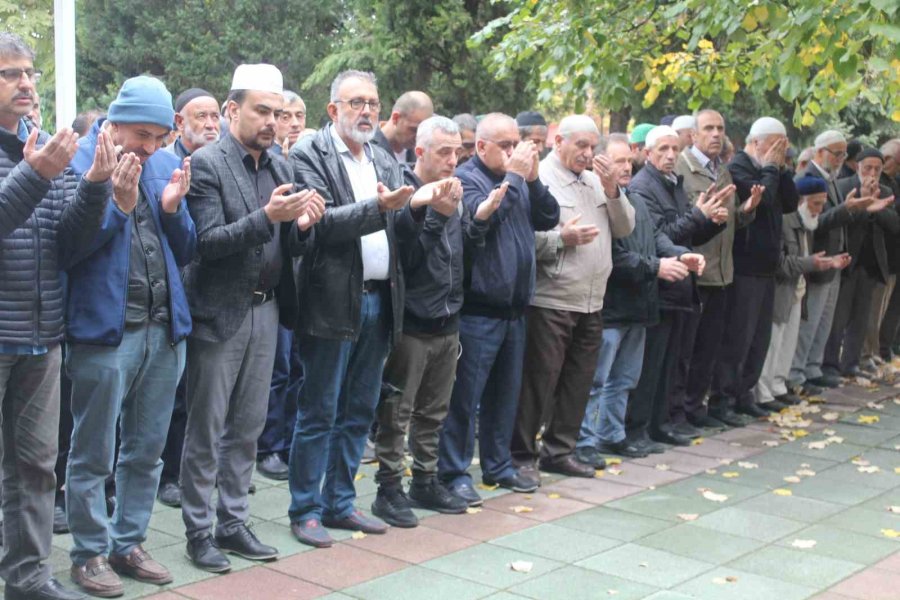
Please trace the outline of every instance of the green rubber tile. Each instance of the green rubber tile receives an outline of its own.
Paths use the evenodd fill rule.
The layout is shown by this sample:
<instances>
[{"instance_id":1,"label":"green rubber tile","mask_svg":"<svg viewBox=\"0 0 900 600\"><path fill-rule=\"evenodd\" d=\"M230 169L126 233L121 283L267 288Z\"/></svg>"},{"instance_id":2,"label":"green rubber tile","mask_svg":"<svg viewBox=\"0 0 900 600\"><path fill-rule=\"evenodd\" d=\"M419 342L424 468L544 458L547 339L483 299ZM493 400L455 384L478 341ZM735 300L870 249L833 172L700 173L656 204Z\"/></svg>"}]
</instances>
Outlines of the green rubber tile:
<instances>
[{"instance_id":1,"label":"green rubber tile","mask_svg":"<svg viewBox=\"0 0 900 600\"><path fill-rule=\"evenodd\" d=\"M886 529L900 530L900 516L886 510L878 511L855 507L821 521L823 525L833 526L884 539L881 530ZM900 543L896 543L897 549L900 550Z\"/></svg>"},{"instance_id":2,"label":"green rubber tile","mask_svg":"<svg viewBox=\"0 0 900 600\"><path fill-rule=\"evenodd\" d=\"M857 506L877 511L888 510L888 507L893 506L900 506L900 487L887 491ZM900 478L900 474L896 477Z\"/></svg>"},{"instance_id":3,"label":"green rubber tile","mask_svg":"<svg viewBox=\"0 0 900 600\"><path fill-rule=\"evenodd\" d=\"M900 435L898 435L878 444L878 448L896 451L900 448Z\"/></svg>"},{"instance_id":4,"label":"green rubber tile","mask_svg":"<svg viewBox=\"0 0 900 600\"><path fill-rule=\"evenodd\" d=\"M519 595L510 593L505 591L503 592L499 592L485 597L484 600L521 600L527 597Z\"/></svg>"},{"instance_id":5,"label":"green rubber tile","mask_svg":"<svg viewBox=\"0 0 900 600\"><path fill-rule=\"evenodd\" d=\"M182 517L182 512L179 510L169 510L155 513L152 514L149 524L149 527L156 530L177 538L185 540L185 526Z\"/></svg>"},{"instance_id":6,"label":"green rubber tile","mask_svg":"<svg viewBox=\"0 0 900 600\"><path fill-rule=\"evenodd\" d=\"M670 588L713 568L715 565L656 549L634 544L626 544L578 562L577 566L616 576L658 588Z\"/></svg>"},{"instance_id":7,"label":"green rubber tile","mask_svg":"<svg viewBox=\"0 0 900 600\"><path fill-rule=\"evenodd\" d=\"M623 541L631 541L672 526L671 522L604 507L598 507L553 521L555 525Z\"/></svg>"},{"instance_id":8,"label":"green rubber tile","mask_svg":"<svg viewBox=\"0 0 900 600\"><path fill-rule=\"evenodd\" d=\"M759 468L763 468L782 472L786 475L794 474L797 469L808 468L817 472L823 472L839 464L839 461L816 456L806 456L784 451L783 446L747 460L751 462L758 464ZM798 445L799 441L793 443Z\"/></svg>"},{"instance_id":9,"label":"green rubber tile","mask_svg":"<svg viewBox=\"0 0 900 600\"><path fill-rule=\"evenodd\" d=\"M697 497L686 497L671 493L664 489L657 489L643 492L608 503L607 507L652 517L676 522L680 522L678 515L683 513L704 514L718 509L719 507L697 495Z\"/></svg>"},{"instance_id":10,"label":"green rubber tile","mask_svg":"<svg viewBox=\"0 0 900 600\"><path fill-rule=\"evenodd\" d=\"M889 490L900 484L900 475L894 474L894 464L900 465L900 455L888 465L878 463L866 457L870 463L869 467L874 466L879 467L880 471L874 473L860 472L860 466L852 463L838 465L822 475L826 477L838 481L847 486L863 486L885 490Z\"/></svg>"},{"instance_id":11,"label":"green rubber tile","mask_svg":"<svg viewBox=\"0 0 900 600\"><path fill-rule=\"evenodd\" d=\"M490 541L491 544L564 562L572 562L585 558L614 547L620 545L621 541L571 529L553 524L547 523L504 536Z\"/></svg>"},{"instance_id":12,"label":"green rubber tile","mask_svg":"<svg viewBox=\"0 0 900 600\"><path fill-rule=\"evenodd\" d=\"M822 449L811 449L807 446L808 442L823 440L829 437L822 434L813 434L792 443L783 445L771 451L775 453L781 453L792 454L814 458L818 458L840 462L844 462L855 456L862 455L868 447L845 442L840 444L834 443L828 445Z\"/></svg>"},{"instance_id":13,"label":"green rubber tile","mask_svg":"<svg viewBox=\"0 0 900 600\"><path fill-rule=\"evenodd\" d=\"M413 566L406 569L342 590L344 594L363 600L422 600L424 590L430 600L473 600L487 596L497 590L487 586L418 566Z\"/></svg>"},{"instance_id":14,"label":"green rubber tile","mask_svg":"<svg viewBox=\"0 0 900 600\"><path fill-rule=\"evenodd\" d=\"M856 424L859 415L878 415L880 420L876 423L859 426L863 427L868 427L876 429L881 429L895 432L900 431L900 416L895 416L887 414L882 411L865 408L859 412L848 416L847 420L841 422L846 422Z\"/></svg>"},{"instance_id":15,"label":"green rubber tile","mask_svg":"<svg viewBox=\"0 0 900 600\"><path fill-rule=\"evenodd\" d=\"M772 493L760 495L740 503L737 507L744 510L810 523L818 521L847 508L841 505L796 495L792 496L779 496Z\"/></svg>"},{"instance_id":16,"label":"green rubber tile","mask_svg":"<svg viewBox=\"0 0 900 600\"><path fill-rule=\"evenodd\" d=\"M826 428L835 431L835 435L842 437L846 443L850 443L870 447L877 446L890 439L896 436L896 431L877 429L866 426L841 423L831 424Z\"/></svg>"},{"instance_id":17,"label":"green rubber tile","mask_svg":"<svg viewBox=\"0 0 900 600\"><path fill-rule=\"evenodd\" d=\"M869 449L861 456L872 464L877 465L887 471L893 472L894 467L900 466L900 453L892 448L888 449L875 447ZM900 476L898 476L898 485L900 485Z\"/></svg>"},{"instance_id":18,"label":"green rubber tile","mask_svg":"<svg viewBox=\"0 0 900 600\"><path fill-rule=\"evenodd\" d=\"M713 571L705 573L678 586L674 591L684 593L698 600L806 600L820 588L807 587L727 567L719 567ZM734 578L730 583L725 578Z\"/></svg>"},{"instance_id":19,"label":"green rubber tile","mask_svg":"<svg viewBox=\"0 0 900 600\"><path fill-rule=\"evenodd\" d=\"M795 496L801 496L844 505L855 505L866 501L882 494L884 490L859 484L853 485L846 485L838 478L832 478L825 474L820 474L813 477L807 478L797 484L787 486Z\"/></svg>"},{"instance_id":20,"label":"green rubber tile","mask_svg":"<svg viewBox=\"0 0 900 600\"><path fill-rule=\"evenodd\" d=\"M567 566L511 588L510 591L525 597L540 600L593 600L610 597L619 600L635 600L643 598L654 591L654 588L618 577L572 566Z\"/></svg>"},{"instance_id":21,"label":"green rubber tile","mask_svg":"<svg viewBox=\"0 0 900 600\"><path fill-rule=\"evenodd\" d=\"M275 487L268 488L259 490L249 499L251 515L258 520L272 520L287 514L288 509L290 502L290 496L285 489Z\"/></svg>"},{"instance_id":22,"label":"green rubber tile","mask_svg":"<svg viewBox=\"0 0 900 600\"><path fill-rule=\"evenodd\" d=\"M422 563L423 567L492 587L503 589L561 567L562 563L518 550L486 544L482 544ZM531 571L527 573L515 571L509 565L517 560L531 563Z\"/></svg>"},{"instance_id":23,"label":"green rubber tile","mask_svg":"<svg viewBox=\"0 0 900 600\"><path fill-rule=\"evenodd\" d=\"M788 536L777 542L779 546L790 547L794 540L814 540L817 544L812 548L803 551L829 557L867 565L871 565L900 549L897 541L887 538L877 539L865 534L839 528L833 525L816 524Z\"/></svg>"},{"instance_id":24,"label":"green rubber tile","mask_svg":"<svg viewBox=\"0 0 900 600\"><path fill-rule=\"evenodd\" d=\"M658 532L641 539L639 544L708 563L717 564L724 564L759 548L765 544L761 541L692 525L688 523Z\"/></svg>"},{"instance_id":25,"label":"green rubber tile","mask_svg":"<svg viewBox=\"0 0 900 600\"><path fill-rule=\"evenodd\" d=\"M645 600L693 600L696 597L685 594L668 590L662 590L647 597Z\"/></svg>"},{"instance_id":26,"label":"green rubber tile","mask_svg":"<svg viewBox=\"0 0 900 600\"><path fill-rule=\"evenodd\" d=\"M691 524L701 527L770 543L805 527L804 523L771 515L767 515L755 512L732 507L726 507L714 513L702 516Z\"/></svg>"},{"instance_id":27,"label":"green rubber tile","mask_svg":"<svg viewBox=\"0 0 900 600\"><path fill-rule=\"evenodd\" d=\"M733 505L752 497L768 491L763 488L758 488L732 483L728 480L721 477L714 480L706 476L692 477L657 489L663 492L701 500L708 502L715 508ZM726 501L721 503L705 500L699 490L701 488L707 488L718 494L723 494L728 497Z\"/></svg>"},{"instance_id":28,"label":"green rubber tile","mask_svg":"<svg viewBox=\"0 0 900 600\"><path fill-rule=\"evenodd\" d=\"M862 564L815 554L807 551L775 546L769 546L732 562L727 566L760 575L812 588L829 586L864 568Z\"/></svg>"}]
</instances>

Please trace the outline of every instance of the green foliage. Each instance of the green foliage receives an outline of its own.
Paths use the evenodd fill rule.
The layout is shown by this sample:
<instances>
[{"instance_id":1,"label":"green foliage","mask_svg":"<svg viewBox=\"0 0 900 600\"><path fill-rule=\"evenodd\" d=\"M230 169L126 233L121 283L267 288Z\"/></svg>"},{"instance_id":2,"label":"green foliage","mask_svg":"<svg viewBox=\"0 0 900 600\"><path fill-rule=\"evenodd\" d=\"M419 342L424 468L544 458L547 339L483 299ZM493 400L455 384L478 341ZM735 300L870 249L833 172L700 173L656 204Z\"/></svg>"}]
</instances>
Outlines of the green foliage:
<instances>
[{"instance_id":1,"label":"green foliage","mask_svg":"<svg viewBox=\"0 0 900 600\"><path fill-rule=\"evenodd\" d=\"M743 88L758 96L775 92L792 107L794 126L811 126L819 116L834 115L860 97L884 115L900 123L900 4L895 0L862 0L848 1L794 0L789 3L771 0L755 0L739 3L727 0L636 0L628 3L610 0L515 0L509 14L490 23L472 38L480 48L492 43L490 59L493 70L501 77L524 63L539 60L538 100L546 106L575 104L581 110L590 98L613 110L641 102L645 108L653 105L664 90L684 95L691 110L716 100L729 104Z\"/></svg>"},{"instance_id":2,"label":"green foliage","mask_svg":"<svg viewBox=\"0 0 900 600\"><path fill-rule=\"evenodd\" d=\"M54 42L53 31L53 0L0 0L0 28L18 34L34 49L36 54L35 67L43 72L43 76L37 87L41 98L42 115L45 128L52 128L54 120L54 109L55 99L53 93L55 85Z\"/></svg>"}]
</instances>

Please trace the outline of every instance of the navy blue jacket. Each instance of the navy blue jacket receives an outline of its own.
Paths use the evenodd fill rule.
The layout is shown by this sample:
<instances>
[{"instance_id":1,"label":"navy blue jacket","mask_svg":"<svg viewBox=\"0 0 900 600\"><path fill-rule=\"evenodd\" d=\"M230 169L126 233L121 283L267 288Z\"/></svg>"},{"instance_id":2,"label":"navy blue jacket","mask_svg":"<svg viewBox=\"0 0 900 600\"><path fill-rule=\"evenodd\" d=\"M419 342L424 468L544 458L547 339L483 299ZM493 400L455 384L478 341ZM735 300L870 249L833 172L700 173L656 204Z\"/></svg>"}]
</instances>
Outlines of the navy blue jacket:
<instances>
[{"instance_id":1,"label":"navy blue jacket","mask_svg":"<svg viewBox=\"0 0 900 600\"><path fill-rule=\"evenodd\" d=\"M120 211L109 196L100 230L87 250L79 255L68 270L67 341L117 347L123 338L130 258L131 216ZM157 151L144 163L139 184L141 192L149 203L165 257L169 295L171 343L178 343L191 332L192 324L187 301L178 269L190 263L194 255L197 241L194 224L183 200L175 214L165 214L160 207L160 197L174 170L180 167L181 161L168 151ZM87 171L92 163L101 123L98 119L87 136L79 140L79 148L70 165L79 176Z\"/></svg>"},{"instance_id":2,"label":"navy blue jacket","mask_svg":"<svg viewBox=\"0 0 900 600\"><path fill-rule=\"evenodd\" d=\"M536 270L535 257L535 231L546 231L555 227L559 220L559 205L548 189L539 179L529 182L517 174L498 175L489 170L476 155L456 170L456 176L461 180L464 192L463 201L470 215L474 215L478 206L491 192L505 181L510 183L506 195L489 221L489 227L483 246L474 249L466 259L465 296L461 313L507 319L519 318L530 303L534 294Z\"/></svg>"}]
</instances>

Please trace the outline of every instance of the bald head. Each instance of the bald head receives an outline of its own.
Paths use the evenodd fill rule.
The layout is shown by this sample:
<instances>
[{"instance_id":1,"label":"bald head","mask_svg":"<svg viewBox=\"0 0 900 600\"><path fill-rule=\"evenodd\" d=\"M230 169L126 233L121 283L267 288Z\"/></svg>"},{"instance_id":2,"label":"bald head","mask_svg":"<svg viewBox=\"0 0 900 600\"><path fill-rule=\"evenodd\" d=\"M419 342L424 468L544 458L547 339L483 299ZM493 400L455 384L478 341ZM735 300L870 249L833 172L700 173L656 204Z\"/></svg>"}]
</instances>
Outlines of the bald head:
<instances>
[{"instance_id":1,"label":"bald head","mask_svg":"<svg viewBox=\"0 0 900 600\"><path fill-rule=\"evenodd\" d=\"M505 174L507 161L520 140L520 133L515 119L502 113L490 113L479 122L476 131L476 154L486 167L496 174L501 175Z\"/></svg>"},{"instance_id":2,"label":"bald head","mask_svg":"<svg viewBox=\"0 0 900 600\"><path fill-rule=\"evenodd\" d=\"M428 112L430 117L434 110L432 100L426 93L419 91L409 91L402 94L395 103L392 109L392 113L398 113L403 116L408 116L416 112Z\"/></svg>"},{"instance_id":3,"label":"bald head","mask_svg":"<svg viewBox=\"0 0 900 600\"><path fill-rule=\"evenodd\" d=\"M476 130L476 141L490 139L498 131L507 129L510 127L517 129L518 127L515 119L508 115L501 113L490 113L481 119L478 124Z\"/></svg>"},{"instance_id":4,"label":"bald head","mask_svg":"<svg viewBox=\"0 0 900 600\"><path fill-rule=\"evenodd\" d=\"M394 104L390 117L382 126L382 131L395 153L414 148L418 126L423 121L431 117L434 111L432 101L428 95L420 91L409 91L401 95Z\"/></svg>"}]
</instances>

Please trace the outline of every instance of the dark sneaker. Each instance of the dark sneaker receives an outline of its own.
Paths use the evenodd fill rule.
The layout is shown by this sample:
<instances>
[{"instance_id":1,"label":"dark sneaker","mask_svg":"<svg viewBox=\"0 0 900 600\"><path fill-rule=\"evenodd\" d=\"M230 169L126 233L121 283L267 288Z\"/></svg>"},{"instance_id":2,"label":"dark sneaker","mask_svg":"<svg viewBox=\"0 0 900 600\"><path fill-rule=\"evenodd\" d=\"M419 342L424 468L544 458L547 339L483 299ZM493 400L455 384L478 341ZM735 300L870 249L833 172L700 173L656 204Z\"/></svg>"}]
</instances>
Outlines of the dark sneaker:
<instances>
[{"instance_id":1,"label":"dark sneaker","mask_svg":"<svg viewBox=\"0 0 900 600\"><path fill-rule=\"evenodd\" d=\"M343 519L323 518L322 522L325 527L355 531L361 531L367 534L383 534L387 532L388 527L384 522L377 518L367 516L357 509L349 515Z\"/></svg>"},{"instance_id":2,"label":"dark sneaker","mask_svg":"<svg viewBox=\"0 0 900 600\"><path fill-rule=\"evenodd\" d=\"M603 454L610 454L630 458L642 458L647 456L648 452L624 439L622 441L613 443L609 442L601 442L598 446L597 450Z\"/></svg>"},{"instance_id":3,"label":"dark sneaker","mask_svg":"<svg viewBox=\"0 0 900 600\"><path fill-rule=\"evenodd\" d=\"M753 403L751 404L739 405L735 408L735 412L752 417L756 419L768 417L770 411L760 408L757 404Z\"/></svg>"},{"instance_id":4,"label":"dark sneaker","mask_svg":"<svg viewBox=\"0 0 900 600\"><path fill-rule=\"evenodd\" d=\"M291 530L296 539L300 542L307 545L318 548L326 548L331 547L334 543L333 539L318 519L308 519L301 522L291 522Z\"/></svg>"},{"instance_id":5,"label":"dark sneaker","mask_svg":"<svg viewBox=\"0 0 900 600\"><path fill-rule=\"evenodd\" d=\"M188 540L186 548L186 554L189 560L199 569L212 573L222 573L231 570L231 564L229 560L219 548L212 536L206 535L204 537Z\"/></svg>"},{"instance_id":6,"label":"dark sneaker","mask_svg":"<svg viewBox=\"0 0 900 600\"><path fill-rule=\"evenodd\" d=\"M51 577L42 585L26 591L17 589L10 585L6 585L4 599L6 600L86 600L87 596L77 591L67 589L61 585L59 581Z\"/></svg>"},{"instance_id":7,"label":"dark sneaker","mask_svg":"<svg viewBox=\"0 0 900 600\"><path fill-rule=\"evenodd\" d=\"M740 415L729 409L718 411L710 411L710 416L725 424L730 427L745 427L748 422Z\"/></svg>"},{"instance_id":8,"label":"dark sneaker","mask_svg":"<svg viewBox=\"0 0 900 600\"><path fill-rule=\"evenodd\" d=\"M173 482L164 482L160 484L157 494L157 500L164 505L177 508L181 506L181 492L177 483Z\"/></svg>"},{"instance_id":9,"label":"dark sneaker","mask_svg":"<svg viewBox=\"0 0 900 600\"><path fill-rule=\"evenodd\" d=\"M684 422L670 427L671 432L693 439L700 438L704 433L688 422Z\"/></svg>"},{"instance_id":10,"label":"dark sneaker","mask_svg":"<svg viewBox=\"0 0 900 600\"><path fill-rule=\"evenodd\" d=\"M289 475L289 467L284 461L278 453L271 453L257 460L257 471L263 476L272 480L281 481L287 480Z\"/></svg>"},{"instance_id":11,"label":"dark sneaker","mask_svg":"<svg viewBox=\"0 0 900 600\"><path fill-rule=\"evenodd\" d=\"M402 528L415 528L419 523L418 519L411 509L410 500L399 484L395 486L379 486L375 500L371 506L372 513L389 525Z\"/></svg>"},{"instance_id":12,"label":"dark sneaker","mask_svg":"<svg viewBox=\"0 0 900 600\"><path fill-rule=\"evenodd\" d=\"M606 469L606 461L598 450L592 447L577 447L575 451L575 455L578 460L583 463L591 466L595 469Z\"/></svg>"},{"instance_id":13,"label":"dark sneaker","mask_svg":"<svg viewBox=\"0 0 900 600\"><path fill-rule=\"evenodd\" d=\"M837 388L842 382L842 378L836 375L823 374L821 377L811 379L807 382L815 386L823 388Z\"/></svg>"},{"instance_id":14,"label":"dark sneaker","mask_svg":"<svg viewBox=\"0 0 900 600\"><path fill-rule=\"evenodd\" d=\"M668 447L665 445L654 441L649 438L650 437L645 435L635 439L625 438L628 445L632 446L645 455L654 454L661 454L667 451Z\"/></svg>"},{"instance_id":15,"label":"dark sneaker","mask_svg":"<svg viewBox=\"0 0 900 600\"><path fill-rule=\"evenodd\" d=\"M149 555L139 544L128 556L110 555L109 564L117 573L128 576L138 581L158 585L164 585L173 581L173 577L168 569Z\"/></svg>"},{"instance_id":16,"label":"dark sneaker","mask_svg":"<svg viewBox=\"0 0 900 600\"><path fill-rule=\"evenodd\" d=\"M691 446L691 439L673 432L664 431L660 431L650 435L651 440L657 442L674 446Z\"/></svg>"},{"instance_id":17,"label":"dark sneaker","mask_svg":"<svg viewBox=\"0 0 900 600\"><path fill-rule=\"evenodd\" d=\"M465 513L469 505L466 501L451 492L434 477L424 481L413 480L409 489L409 497L414 506L435 511L444 514L458 514Z\"/></svg>"},{"instance_id":18,"label":"dark sneaker","mask_svg":"<svg viewBox=\"0 0 900 600\"><path fill-rule=\"evenodd\" d=\"M64 534L69 532L69 527L67 521L66 509L64 500L57 499L54 506L53 523L52 529L54 534Z\"/></svg>"},{"instance_id":19,"label":"dark sneaker","mask_svg":"<svg viewBox=\"0 0 900 600\"><path fill-rule=\"evenodd\" d=\"M450 492L465 501L466 501L469 507L477 507L483 505L483 500L469 481L465 480L451 485L448 488Z\"/></svg>"},{"instance_id":20,"label":"dark sneaker","mask_svg":"<svg viewBox=\"0 0 900 600\"><path fill-rule=\"evenodd\" d=\"M247 525L242 523L238 525L236 529L233 533L226 535L216 535L215 538L219 547L222 551L240 556L249 560L271 560L277 558L278 554L277 548L262 543Z\"/></svg>"},{"instance_id":21,"label":"dark sneaker","mask_svg":"<svg viewBox=\"0 0 900 600\"><path fill-rule=\"evenodd\" d=\"M73 564L70 571L71 578L79 587L90 595L106 598L118 597L124 594L124 586L120 578L112 569L105 556L95 556L80 566Z\"/></svg>"},{"instance_id":22,"label":"dark sneaker","mask_svg":"<svg viewBox=\"0 0 900 600\"><path fill-rule=\"evenodd\" d=\"M496 485L503 488L519 493L531 493L538 489L539 485L529 478L521 476L517 471L513 470L512 474L495 480L491 479L487 476L483 475L482 480L485 485L490 486Z\"/></svg>"},{"instance_id":23,"label":"dark sneaker","mask_svg":"<svg viewBox=\"0 0 900 600\"><path fill-rule=\"evenodd\" d=\"M515 467L519 476L525 480L531 481L535 486L540 487L541 483L540 470L533 464L527 464Z\"/></svg>"},{"instance_id":24,"label":"dark sneaker","mask_svg":"<svg viewBox=\"0 0 900 600\"><path fill-rule=\"evenodd\" d=\"M595 467L578 460L574 454L569 454L564 456L552 459L541 459L540 464L540 469L546 472L556 473L568 476L577 477L591 478L595 476Z\"/></svg>"},{"instance_id":25,"label":"dark sneaker","mask_svg":"<svg viewBox=\"0 0 900 600\"><path fill-rule=\"evenodd\" d=\"M697 416L693 415L687 415L688 422L695 427L709 429L722 430L728 427L725 423L709 415L701 415Z\"/></svg>"}]
</instances>

